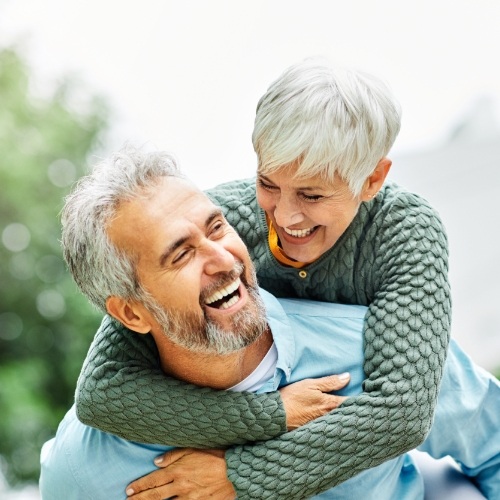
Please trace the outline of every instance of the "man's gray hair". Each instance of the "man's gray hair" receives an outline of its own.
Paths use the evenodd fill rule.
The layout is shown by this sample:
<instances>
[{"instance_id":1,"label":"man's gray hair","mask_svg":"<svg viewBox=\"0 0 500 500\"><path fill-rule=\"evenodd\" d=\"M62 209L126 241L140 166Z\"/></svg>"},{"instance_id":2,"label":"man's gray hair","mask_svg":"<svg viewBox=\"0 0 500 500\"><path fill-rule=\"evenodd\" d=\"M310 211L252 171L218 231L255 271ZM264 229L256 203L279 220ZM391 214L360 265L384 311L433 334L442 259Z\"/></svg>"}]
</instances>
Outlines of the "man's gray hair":
<instances>
[{"instance_id":1,"label":"man's gray hair","mask_svg":"<svg viewBox=\"0 0 500 500\"><path fill-rule=\"evenodd\" d=\"M400 106L387 85L379 79L369 74L344 68L335 68L323 59L314 58L306 60L290 67L270 86L258 103L252 140L258 159L258 172L267 175L296 160L300 164L297 176L303 179L320 174L327 182L332 181L335 173L347 182L354 195L359 195L364 183L381 159L388 154L400 130L401 118Z\"/></svg>"},{"instance_id":2,"label":"man's gray hair","mask_svg":"<svg viewBox=\"0 0 500 500\"><path fill-rule=\"evenodd\" d=\"M82 292L96 307L106 313L106 299L111 296L118 296L128 300L143 300L145 291L140 285L135 271L136 257L116 248L108 236L107 229L108 225L115 215L121 203L143 196L149 188L154 187L164 177L169 176L185 178L178 168L173 156L164 152L145 152L128 146L96 165L91 173L80 180L70 195L66 198L62 214L62 244L64 257L75 281Z\"/></svg>"}]
</instances>

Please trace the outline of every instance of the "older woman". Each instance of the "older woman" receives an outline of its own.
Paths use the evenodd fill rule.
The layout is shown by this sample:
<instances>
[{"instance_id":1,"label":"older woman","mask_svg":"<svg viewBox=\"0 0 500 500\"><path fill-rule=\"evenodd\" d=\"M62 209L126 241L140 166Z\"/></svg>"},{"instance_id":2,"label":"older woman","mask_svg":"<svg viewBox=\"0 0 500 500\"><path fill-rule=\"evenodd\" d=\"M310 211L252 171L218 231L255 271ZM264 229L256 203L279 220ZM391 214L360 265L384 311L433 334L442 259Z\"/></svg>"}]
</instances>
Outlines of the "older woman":
<instances>
[{"instance_id":1,"label":"older woman","mask_svg":"<svg viewBox=\"0 0 500 500\"><path fill-rule=\"evenodd\" d=\"M450 319L450 295L447 277L447 240L439 217L423 198L385 181L392 162L386 157L400 129L400 108L385 84L373 77L356 71L336 70L318 61L306 61L290 68L272 84L258 104L253 139L258 159L257 179L230 182L208 192L224 209L228 219L248 246L262 287L281 297L298 297L369 306L364 328L366 377L363 394L349 399L334 411L302 428L306 431L277 437L286 430L286 416L279 392L259 395L202 390L165 377L156 365L154 354L137 348L137 336L121 330L105 317L80 377L77 393L78 416L83 422L132 440L195 447L233 446L226 452L228 475L241 498L277 498L285 490L287 499L317 493L422 443L431 427L449 337ZM313 455L326 466L322 475L309 475L306 457ZM127 406L119 402L124 393L141 395L127 398ZM236 445L248 441L266 441L256 445Z\"/></svg>"}]
</instances>

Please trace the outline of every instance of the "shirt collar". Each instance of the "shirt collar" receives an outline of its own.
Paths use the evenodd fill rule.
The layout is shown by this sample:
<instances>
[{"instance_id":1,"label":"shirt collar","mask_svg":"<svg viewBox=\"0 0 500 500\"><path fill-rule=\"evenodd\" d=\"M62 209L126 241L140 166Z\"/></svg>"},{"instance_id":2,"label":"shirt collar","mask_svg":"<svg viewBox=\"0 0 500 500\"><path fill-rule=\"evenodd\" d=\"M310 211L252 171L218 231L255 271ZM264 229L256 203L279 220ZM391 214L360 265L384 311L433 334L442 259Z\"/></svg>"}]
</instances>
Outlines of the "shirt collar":
<instances>
[{"instance_id":1,"label":"shirt collar","mask_svg":"<svg viewBox=\"0 0 500 500\"><path fill-rule=\"evenodd\" d=\"M278 353L278 357L275 378L275 388L279 385L280 381L279 379L284 376L285 380L289 381L295 357L295 344L293 331L287 315L280 303L273 295L260 288L260 293L265 305L267 313L267 318Z\"/></svg>"}]
</instances>

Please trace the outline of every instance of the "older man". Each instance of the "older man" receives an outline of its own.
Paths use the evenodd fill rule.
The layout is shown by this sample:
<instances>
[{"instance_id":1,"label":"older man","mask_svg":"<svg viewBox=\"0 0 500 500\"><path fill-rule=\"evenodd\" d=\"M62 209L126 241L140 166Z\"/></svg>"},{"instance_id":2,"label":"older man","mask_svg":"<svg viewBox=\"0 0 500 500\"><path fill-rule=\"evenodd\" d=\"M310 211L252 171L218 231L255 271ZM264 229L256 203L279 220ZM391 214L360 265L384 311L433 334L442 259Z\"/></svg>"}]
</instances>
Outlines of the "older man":
<instances>
[{"instance_id":1,"label":"older man","mask_svg":"<svg viewBox=\"0 0 500 500\"><path fill-rule=\"evenodd\" d=\"M309 377L321 377L333 371L350 373L350 383L345 395L360 393L363 377L362 325L366 307L277 299L258 289L249 257L244 245L216 206L178 172L171 157L164 154L144 155L137 151L121 152L94 170L67 200L63 216L63 239L65 254L75 280L89 299L138 335L150 334L150 341L136 343L139 349L157 350L158 363L166 374L200 386L237 391L269 391ZM491 376L475 368L455 344L449 355L434 427L423 448L437 458L450 453L477 482L482 491L492 499L500 490L500 432L498 424L500 386ZM134 478L154 471L153 459L169 447L136 443L88 427L78 421L72 409L59 427L57 436L43 447L41 485L43 499L124 498L126 487ZM318 498L422 498L422 479L410 456L403 455L362 473L329 491L328 461L322 452L320 461L309 451L308 440L326 440L321 418L315 421L314 432L306 425L277 439L287 441L292 434L303 436L303 447L290 446L289 458L297 463L297 472L288 481L303 485L301 497L318 493ZM162 477L154 494L163 497L189 498L195 482L197 498L234 498L234 491L225 474L224 451L191 452L197 461L190 478L167 469L155 472ZM318 400L325 402L322 413L339 403L321 392L343 386L346 376L318 384ZM285 487L272 498L293 498ZM129 394L128 398L141 398L141 394ZM175 445L177 437L166 437ZM474 418L474 427L465 424ZM210 468L209 479L203 474Z\"/></svg>"}]
</instances>

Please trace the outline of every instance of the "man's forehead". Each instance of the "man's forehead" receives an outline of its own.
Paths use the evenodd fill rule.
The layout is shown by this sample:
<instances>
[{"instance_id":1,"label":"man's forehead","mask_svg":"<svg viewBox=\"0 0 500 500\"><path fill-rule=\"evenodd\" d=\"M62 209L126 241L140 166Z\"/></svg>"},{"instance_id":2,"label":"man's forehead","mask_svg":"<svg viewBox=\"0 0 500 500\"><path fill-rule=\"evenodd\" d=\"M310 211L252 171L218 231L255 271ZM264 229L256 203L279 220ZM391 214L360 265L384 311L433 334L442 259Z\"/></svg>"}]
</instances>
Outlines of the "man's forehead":
<instances>
[{"instance_id":1,"label":"man's forehead","mask_svg":"<svg viewBox=\"0 0 500 500\"><path fill-rule=\"evenodd\" d=\"M197 187L192 182L187 179L177 178L170 178L165 180L159 188L161 192L159 194L160 201L158 205L158 208L168 214L171 223L176 220L197 222L196 220L204 221L206 214L213 211L215 206L209 198Z\"/></svg>"},{"instance_id":2,"label":"man's forehead","mask_svg":"<svg viewBox=\"0 0 500 500\"><path fill-rule=\"evenodd\" d=\"M190 222L203 224L207 216L215 209L215 205L209 200L207 196L192 183L186 179L171 177L166 177L159 181L157 185L148 189L135 199L126 201L120 204L113 219L107 228L111 237L118 245L126 242L128 246L150 237L159 236L161 232L163 237L175 230Z\"/></svg>"},{"instance_id":3,"label":"man's forehead","mask_svg":"<svg viewBox=\"0 0 500 500\"><path fill-rule=\"evenodd\" d=\"M168 199L174 199L177 197L189 196L196 195L205 198L206 196L191 180L182 177L168 176L163 176L151 190L153 195L159 193L164 195Z\"/></svg>"}]
</instances>

